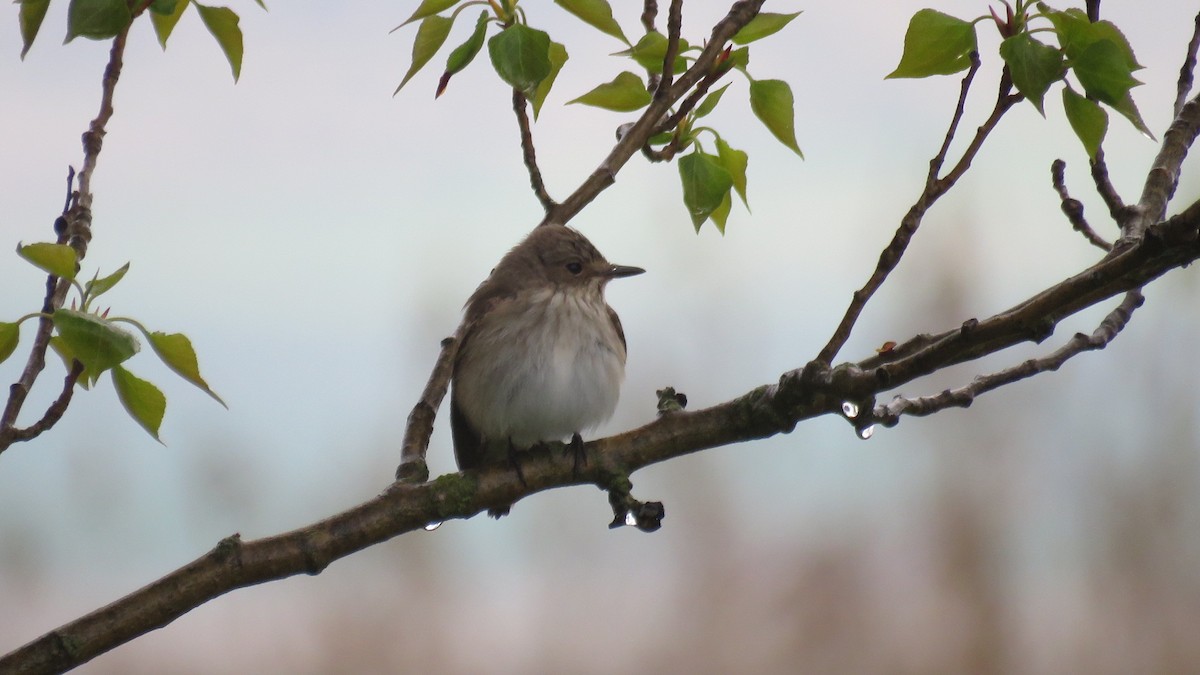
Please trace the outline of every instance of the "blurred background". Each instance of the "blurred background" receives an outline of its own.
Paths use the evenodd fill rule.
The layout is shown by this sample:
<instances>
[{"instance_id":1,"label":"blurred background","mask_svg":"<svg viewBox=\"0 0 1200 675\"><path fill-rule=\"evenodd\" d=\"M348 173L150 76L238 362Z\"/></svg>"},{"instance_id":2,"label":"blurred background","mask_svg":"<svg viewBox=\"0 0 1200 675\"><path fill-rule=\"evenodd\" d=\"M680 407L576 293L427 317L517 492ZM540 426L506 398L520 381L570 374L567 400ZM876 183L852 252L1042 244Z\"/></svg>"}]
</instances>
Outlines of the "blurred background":
<instances>
[{"instance_id":1,"label":"blurred background","mask_svg":"<svg viewBox=\"0 0 1200 675\"><path fill-rule=\"evenodd\" d=\"M973 407L905 421L862 442L843 419L816 419L781 437L699 453L635 473L635 496L667 505L661 532L609 531L606 495L589 487L551 491L517 503L510 518L451 521L432 533L414 532L332 564L324 573L233 592L79 669L86 673L678 672L1101 673L1194 672L1200 661L1200 490L1196 274L1184 269L1153 284L1129 328L1104 352L1082 355L1055 372L982 396ZM132 260L125 282L106 297L114 312L193 339L206 380L229 402L228 412L143 353L128 367L163 388L169 400L160 447L124 414L108 381L78 396L57 428L0 456L0 646L3 653L186 564L235 531L248 540L296 528L371 498L390 484L405 418L471 290L541 216L522 163L508 95L483 55L433 100L445 52L393 97L409 64L414 25L389 34L416 2L270 3L270 11L236 0L247 47L240 83L191 8L163 53L145 19L135 25L95 181L95 236L83 269L106 273ZM633 159L610 189L573 221L611 260L650 271L609 288L630 340L628 377L616 417L596 434L632 428L653 419L656 387L675 386L698 408L725 401L803 364L818 352L913 200L952 113L960 78L884 81L898 60L909 15L926 5L967 18L988 12L981 1L843 3L814 0L768 4L768 11L805 11L784 33L752 47L752 75L791 82L803 162L775 141L750 113L740 75L710 119L732 146L748 151L751 215L736 205L723 237L709 223L697 236L681 203L677 167ZM864 315L841 358L859 360L881 344L999 312L1095 260L1100 253L1070 229L1049 182L1050 162L1065 158L1069 184L1101 234L1113 235L1053 89L1043 118L1025 102L1006 118L959 186L930 213L904 261ZM108 45L80 39L61 47L67 2L58 1L23 63L14 4L1 31L0 226L4 247L47 239L63 201L67 165L81 162L80 135L96 112ZM629 67L615 42L548 3L526 3L531 23L567 45L572 55L533 130L550 194L563 198L602 160L624 115L564 103ZM1146 67L1134 96L1155 134L1164 131L1197 6L1178 0L1104 5ZM1090 332L1115 301L1061 324L1053 338L904 386L902 394L926 395L1058 347L1076 331ZM1114 184L1131 203L1158 146L1114 116L1106 143ZM10 253L0 255L0 315L10 320L39 308L45 277ZM991 110L998 72L995 30L979 23L984 61L956 149ZM727 6L715 1L686 3L683 36L699 43ZM53 358L21 421L29 424L57 392L62 366ZM439 418L429 457L433 474L453 471L448 425ZM640 3L613 3L626 34L637 35ZM1177 205L1198 198L1195 162L1187 163ZM32 330L0 376L16 380ZM446 49L463 41L473 21L461 18Z\"/></svg>"}]
</instances>

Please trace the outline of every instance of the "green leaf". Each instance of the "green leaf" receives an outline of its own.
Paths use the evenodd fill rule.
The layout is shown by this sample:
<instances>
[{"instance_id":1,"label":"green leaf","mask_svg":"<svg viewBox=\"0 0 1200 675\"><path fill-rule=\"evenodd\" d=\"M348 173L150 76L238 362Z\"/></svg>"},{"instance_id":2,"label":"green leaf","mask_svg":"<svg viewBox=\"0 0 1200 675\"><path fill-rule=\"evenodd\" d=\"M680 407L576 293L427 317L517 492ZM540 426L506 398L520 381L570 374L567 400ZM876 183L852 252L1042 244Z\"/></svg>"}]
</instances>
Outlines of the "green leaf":
<instances>
[{"instance_id":1,"label":"green leaf","mask_svg":"<svg viewBox=\"0 0 1200 675\"><path fill-rule=\"evenodd\" d=\"M424 0L409 18L404 21L398 28L419 19L423 19L441 12L457 3L460 0Z\"/></svg>"},{"instance_id":2,"label":"green leaf","mask_svg":"<svg viewBox=\"0 0 1200 675\"><path fill-rule=\"evenodd\" d=\"M18 245L17 250L18 255L40 269L61 278L74 279L76 274L77 264L77 254L70 246L62 244L43 243L42 242L25 245Z\"/></svg>"},{"instance_id":3,"label":"green leaf","mask_svg":"<svg viewBox=\"0 0 1200 675\"><path fill-rule=\"evenodd\" d=\"M755 80L750 83L750 101L752 110L779 141L803 158L803 154L797 144L794 128L794 99L789 85L781 80Z\"/></svg>"},{"instance_id":4,"label":"green leaf","mask_svg":"<svg viewBox=\"0 0 1200 675\"><path fill-rule=\"evenodd\" d=\"M556 4L595 28L628 44L630 44L619 25L613 17L611 7L607 0L555 0Z\"/></svg>"},{"instance_id":5,"label":"green leaf","mask_svg":"<svg viewBox=\"0 0 1200 675\"><path fill-rule=\"evenodd\" d=\"M153 13L165 15L173 14L178 8L179 1L188 4L188 0L151 0L148 9Z\"/></svg>"},{"instance_id":6,"label":"green leaf","mask_svg":"<svg viewBox=\"0 0 1200 675\"><path fill-rule=\"evenodd\" d=\"M733 183L732 177L717 158L702 152L697 151L680 158L678 165L683 191L683 200L696 230L720 207L723 200L727 198Z\"/></svg>"},{"instance_id":7,"label":"green leaf","mask_svg":"<svg viewBox=\"0 0 1200 675\"><path fill-rule=\"evenodd\" d=\"M1129 94L1130 89L1141 83L1132 76L1126 59L1119 46L1110 40L1105 39L1094 42L1086 47L1070 64L1086 93L1109 105L1116 105Z\"/></svg>"},{"instance_id":8,"label":"green leaf","mask_svg":"<svg viewBox=\"0 0 1200 675\"><path fill-rule=\"evenodd\" d=\"M710 114L719 102L729 84L727 84L708 94L698 107L696 107L693 118L698 119Z\"/></svg>"},{"instance_id":9,"label":"green leaf","mask_svg":"<svg viewBox=\"0 0 1200 675\"><path fill-rule=\"evenodd\" d=\"M748 164L748 156L745 152L732 148L722 139L718 138L716 143L718 151L718 157L722 166L729 172L734 187L745 206L749 209L746 193L747 180L746 175Z\"/></svg>"},{"instance_id":10,"label":"green leaf","mask_svg":"<svg viewBox=\"0 0 1200 675\"><path fill-rule=\"evenodd\" d=\"M662 73L669 38L658 32L648 32L632 48L613 54L620 56L628 56L652 73ZM677 55L672 72L681 73L687 69L687 63L685 59ZM679 42L678 54L689 47L687 41L681 38Z\"/></svg>"},{"instance_id":11,"label":"green leaf","mask_svg":"<svg viewBox=\"0 0 1200 675\"><path fill-rule=\"evenodd\" d=\"M72 355L84 364L93 380L101 373L127 360L139 351L139 344L134 336L105 319L89 313L61 308L54 312L52 319L59 336Z\"/></svg>"},{"instance_id":12,"label":"green leaf","mask_svg":"<svg viewBox=\"0 0 1200 675\"><path fill-rule=\"evenodd\" d=\"M550 39L547 33L521 24L514 24L492 37L488 42L489 53L493 66L502 80L518 90L528 95L532 94L540 82L548 76L551 69L549 54Z\"/></svg>"},{"instance_id":13,"label":"green leaf","mask_svg":"<svg viewBox=\"0 0 1200 675\"><path fill-rule=\"evenodd\" d=\"M935 75L953 74L967 69L970 65L969 54L978 48L973 24L931 9L923 9L916 12L910 21L904 40L904 49L899 65L886 77L891 78L919 78Z\"/></svg>"},{"instance_id":14,"label":"green leaf","mask_svg":"<svg viewBox=\"0 0 1200 675\"><path fill-rule=\"evenodd\" d=\"M82 37L98 40L110 39L120 33L132 22L132 15L126 0L71 0L68 9L68 20L67 35L64 43L69 42L76 37Z\"/></svg>"},{"instance_id":15,"label":"green leaf","mask_svg":"<svg viewBox=\"0 0 1200 675\"><path fill-rule=\"evenodd\" d=\"M727 191L718 207L711 213L710 217L714 224L723 236L725 233L727 220L731 210L732 204L730 193Z\"/></svg>"},{"instance_id":16,"label":"green leaf","mask_svg":"<svg viewBox=\"0 0 1200 675\"><path fill-rule=\"evenodd\" d=\"M71 371L76 360L76 357L59 335L53 335L49 341L49 345L62 360L67 371ZM76 381L84 390L91 389L91 384L98 378L101 373L89 373L85 365L85 370Z\"/></svg>"},{"instance_id":17,"label":"green leaf","mask_svg":"<svg viewBox=\"0 0 1200 675\"><path fill-rule=\"evenodd\" d=\"M631 72L625 71L616 76L611 82L600 85L580 97L568 102L568 104L579 103L620 112L629 112L637 110L649 105L652 98L641 78Z\"/></svg>"},{"instance_id":18,"label":"green leaf","mask_svg":"<svg viewBox=\"0 0 1200 675\"><path fill-rule=\"evenodd\" d=\"M119 399L128 414L156 440L160 442L159 431L166 407L166 396L153 384L134 375L122 367L118 366L112 369L112 380Z\"/></svg>"},{"instance_id":19,"label":"green leaf","mask_svg":"<svg viewBox=\"0 0 1200 675\"><path fill-rule=\"evenodd\" d=\"M435 98L440 96L445 90L451 76L463 70L475 57L483 46L489 15L485 9L480 15L471 36L462 44L455 48L448 57L446 68L438 83Z\"/></svg>"},{"instance_id":20,"label":"green leaf","mask_svg":"<svg viewBox=\"0 0 1200 675\"><path fill-rule=\"evenodd\" d=\"M538 85L530 100L532 105L534 118L536 121L541 108L561 69L569 57L564 45L551 41L548 51L548 56L551 66L550 72Z\"/></svg>"},{"instance_id":21,"label":"green leaf","mask_svg":"<svg viewBox=\"0 0 1200 675\"><path fill-rule=\"evenodd\" d=\"M20 0L19 23L23 46L20 56L22 61L30 49L39 31L49 5L49 0Z\"/></svg>"},{"instance_id":22,"label":"green leaf","mask_svg":"<svg viewBox=\"0 0 1200 675\"><path fill-rule=\"evenodd\" d=\"M760 13L738 31L731 39L734 44L744 45L769 36L779 31L802 13L800 12L790 14L768 13Z\"/></svg>"},{"instance_id":23,"label":"green leaf","mask_svg":"<svg viewBox=\"0 0 1200 675\"><path fill-rule=\"evenodd\" d=\"M178 0L170 13L161 13L152 11L150 16L156 35L161 47L165 50L167 42L179 20L184 12L191 3L187 0Z\"/></svg>"},{"instance_id":24,"label":"green leaf","mask_svg":"<svg viewBox=\"0 0 1200 675\"><path fill-rule=\"evenodd\" d=\"M436 16L430 16L423 20L418 28L412 49L412 64L399 85L393 95L399 92L408 81L432 58L444 43L449 34L453 24L453 19Z\"/></svg>"},{"instance_id":25,"label":"green leaf","mask_svg":"<svg viewBox=\"0 0 1200 675\"><path fill-rule=\"evenodd\" d=\"M1156 140L1155 136L1146 125L1139 112L1131 94L1127 93L1123 99L1111 107L1129 120L1140 132L1151 140Z\"/></svg>"},{"instance_id":26,"label":"green leaf","mask_svg":"<svg viewBox=\"0 0 1200 675\"><path fill-rule=\"evenodd\" d=\"M168 334L160 332L151 332L146 335L154 351L164 363L174 372L209 395L218 402L227 407L223 400L210 388L200 374L196 354L189 339L183 334Z\"/></svg>"},{"instance_id":27,"label":"green leaf","mask_svg":"<svg viewBox=\"0 0 1200 675\"><path fill-rule=\"evenodd\" d=\"M1122 32L1114 24L1105 20L1092 23L1083 10L1076 8L1060 11L1054 10L1043 3L1038 3L1039 8L1052 22L1061 47L1069 59L1077 58L1092 44L1101 40L1113 41L1121 52L1123 61L1131 72L1143 68L1137 61L1131 46Z\"/></svg>"},{"instance_id":28,"label":"green leaf","mask_svg":"<svg viewBox=\"0 0 1200 675\"><path fill-rule=\"evenodd\" d=\"M1108 124L1108 117L1106 112L1096 103L1075 92L1070 86L1065 86L1063 92L1063 103L1067 118L1072 128L1087 150L1089 157L1095 157L1105 136Z\"/></svg>"},{"instance_id":29,"label":"green leaf","mask_svg":"<svg viewBox=\"0 0 1200 675\"><path fill-rule=\"evenodd\" d=\"M725 61L723 65L729 68L738 68L744 72L748 66L750 60L748 47L740 47L740 48L732 50L729 56Z\"/></svg>"},{"instance_id":30,"label":"green leaf","mask_svg":"<svg viewBox=\"0 0 1200 675\"><path fill-rule=\"evenodd\" d=\"M130 265L128 262L120 268L108 276L94 280L88 283L85 288L86 294L89 299L93 299L113 288L124 276L129 270Z\"/></svg>"},{"instance_id":31,"label":"green leaf","mask_svg":"<svg viewBox=\"0 0 1200 675\"><path fill-rule=\"evenodd\" d=\"M19 342L19 323L0 322L0 362L6 360L15 350Z\"/></svg>"},{"instance_id":32,"label":"green leaf","mask_svg":"<svg viewBox=\"0 0 1200 675\"><path fill-rule=\"evenodd\" d=\"M243 39L242 32L239 26L239 16L232 10L225 7L210 7L196 3L196 7L206 27L216 40L230 64L235 82L239 79L243 55Z\"/></svg>"},{"instance_id":33,"label":"green leaf","mask_svg":"<svg viewBox=\"0 0 1200 675\"><path fill-rule=\"evenodd\" d=\"M1006 39L1000 45L999 53L1008 66L1014 85L1035 107L1044 117L1043 99L1051 84L1064 76L1063 56L1061 51L1035 40L1027 33L1022 33Z\"/></svg>"}]
</instances>

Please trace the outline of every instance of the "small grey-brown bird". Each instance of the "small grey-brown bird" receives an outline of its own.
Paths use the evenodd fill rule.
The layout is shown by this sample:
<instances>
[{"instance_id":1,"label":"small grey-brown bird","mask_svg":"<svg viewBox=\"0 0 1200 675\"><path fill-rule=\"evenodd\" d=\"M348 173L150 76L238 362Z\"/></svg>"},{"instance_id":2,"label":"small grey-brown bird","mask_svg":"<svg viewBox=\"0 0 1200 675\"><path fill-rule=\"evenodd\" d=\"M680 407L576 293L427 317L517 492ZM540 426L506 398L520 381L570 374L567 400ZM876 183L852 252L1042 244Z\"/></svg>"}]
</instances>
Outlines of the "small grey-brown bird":
<instances>
[{"instance_id":1,"label":"small grey-brown bird","mask_svg":"<svg viewBox=\"0 0 1200 675\"><path fill-rule=\"evenodd\" d=\"M570 440L578 453L582 443L579 434L609 419L615 410L626 361L626 342L621 322L603 296L609 280L644 273L642 268L610 264L582 234L563 225L551 224L538 227L506 255L467 301L453 368L450 416L456 458L460 471L508 459L521 475L516 453L544 442ZM496 518L508 512L505 508L488 511Z\"/></svg>"}]
</instances>

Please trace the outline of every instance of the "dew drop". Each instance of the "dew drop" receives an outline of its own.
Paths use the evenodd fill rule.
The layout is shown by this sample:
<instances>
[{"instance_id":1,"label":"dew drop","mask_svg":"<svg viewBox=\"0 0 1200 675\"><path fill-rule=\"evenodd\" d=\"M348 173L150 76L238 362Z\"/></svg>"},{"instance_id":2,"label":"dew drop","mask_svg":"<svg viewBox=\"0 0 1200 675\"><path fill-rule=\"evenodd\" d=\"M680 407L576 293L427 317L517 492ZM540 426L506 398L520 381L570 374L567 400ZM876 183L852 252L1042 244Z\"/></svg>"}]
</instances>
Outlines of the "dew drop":
<instances>
[{"instance_id":1,"label":"dew drop","mask_svg":"<svg viewBox=\"0 0 1200 675\"><path fill-rule=\"evenodd\" d=\"M852 419L858 417L860 411L858 405L850 401L844 401L842 404L842 411L845 416Z\"/></svg>"},{"instance_id":2,"label":"dew drop","mask_svg":"<svg viewBox=\"0 0 1200 675\"><path fill-rule=\"evenodd\" d=\"M442 525L442 521L435 521L429 523L424 526L424 529L431 532L437 529Z\"/></svg>"},{"instance_id":3,"label":"dew drop","mask_svg":"<svg viewBox=\"0 0 1200 675\"><path fill-rule=\"evenodd\" d=\"M625 517L625 524L628 526L637 526L638 522L635 514L631 511L627 511Z\"/></svg>"},{"instance_id":4,"label":"dew drop","mask_svg":"<svg viewBox=\"0 0 1200 675\"><path fill-rule=\"evenodd\" d=\"M875 425L871 425L862 428L858 430L858 435L861 439L865 440L869 439L873 436L875 429Z\"/></svg>"}]
</instances>

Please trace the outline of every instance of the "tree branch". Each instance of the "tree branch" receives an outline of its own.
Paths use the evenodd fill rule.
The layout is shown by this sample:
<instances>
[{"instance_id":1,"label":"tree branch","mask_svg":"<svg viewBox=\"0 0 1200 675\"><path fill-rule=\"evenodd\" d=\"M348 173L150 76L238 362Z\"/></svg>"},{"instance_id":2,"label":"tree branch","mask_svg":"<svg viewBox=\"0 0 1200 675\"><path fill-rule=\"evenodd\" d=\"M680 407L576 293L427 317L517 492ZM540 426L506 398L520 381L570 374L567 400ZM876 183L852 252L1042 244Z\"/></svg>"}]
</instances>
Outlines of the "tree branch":
<instances>
[{"instance_id":1,"label":"tree branch","mask_svg":"<svg viewBox=\"0 0 1200 675\"><path fill-rule=\"evenodd\" d=\"M948 389L937 395L914 398L907 398L898 395L888 404L874 407L873 420L887 427L895 426L902 415L927 416L950 407L968 408L978 395L1041 373L1058 370L1067 360L1083 352L1103 349L1125 328L1134 311L1145 302L1139 288L1128 292L1120 305L1112 311L1090 335L1076 333L1067 343L1051 354L1038 359L1030 359L1020 364L1001 371L976 377L970 384L953 390Z\"/></svg>"},{"instance_id":2,"label":"tree branch","mask_svg":"<svg viewBox=\"0 0 1200 675\"><path fill-rule=\"evenodd\" d=\"M1194 72L1197 61L1197 53L1200 48L1200 13L1197 13L1194 22L1194 31L1188 46L1184 62L1181 67L1177 85L1177 94L1173 110L1176 117L1180 115L1194 83Z\"/></svg>"},{"instance_id":3,"label":"tree branch","mask_svg":"<svg viewBox=\"0 0 1200 675\"><path fill-rule=\"evenodd\" d=\"M728 40L758 13L764 0L741 0L733 5L727 15L714 26L706 46L687 71L677 78L667 94L654 98L638 119L629 127L608 155L578 188L547 215L542 222L566 224L600 193L614 182L617 173L654 133L659 122L673 103L681 98L708 74Z\"/></svg>"},{"instance_id":4,"label":"tree branch","mask_svg":"<svg viewBox=\"0 0 1200 675\"><path fill-rule=\"evenodd\" d=\"M531 128L526 108L527 100L524 94L519 90L514 88L512 98L513 109L517 119L524 162L530 177L530 185L547 214L558 205L550 196L546 190L540 170L537 163Z\"/></svg>"},{"instance_id":5,"label":"tree branch","mask_svg":"<svg viewBox=\"0 0 1200 675\"><path fill-rule=\"evenodd\" d=\"M976 135L955 166L943 177L938 177L964 111L966 98L980 64L978 54L972 51L971 65L962 82L957 106L942 146L931 162L925 186L921 194L905 216L891 241L881 254L875 270L864 286L853 294L852 300L841 321L828 342L816 358L818 362L830 364L848 339L854 326L866 305L896 267L920 225L927 210L956 183L969 167L987 137L997 125L1003 114L1023 97L1010 94L1011 84L1006 67L1002 75L995 105L987 120L977 130Z\"/></svg>"},{"instance_id":6,"label":"tree branch","mask_svg":"<svg viewBox=\"0 0 1200 675\"><path fill-rule=\"evenodd\" d=\"M57 243L70 245L76 252L77 259L82 261L86 255L88 243L91 239L92 204L91 179L96 166L107 124L113 113L113 98L123 63L123 57L129 25L114 38L102 81L102 92L99 112L83 136L84 159L82 167L77 176L78 188L70 197L69 206L55 222ZM28 394L45 366L45 357L53 328L49 315L62 305L70 286L69 282L51 275L46 282L47 291L28 359L20 377L9 389L9 395L4 411L0 416L0 454L17 441L26 440L51 427L60 418L71 398L70 393L64 393L54 402L40 421L34 425L39 430L28 438L22 437L29 430L18 430L15 425ZM54 407L62 405L62 410L53 415Z\"/></svg>"},{"instance_id":7,"label":"tree branch","mask_svg":"<svg viewBox=\"0 0 1200 675\"><path fill-rule=\"evenodd\" d=\"M1092 244L1105 251L1111 251L1112 245L1097 234L1091 227L1084 216L1084 208L1082 203L1071 197L1065 183L1065 162L1059 158L1052 163L1052 185L1060 197L1062 210L1075 230L1081 233Z\"/></svg>"}]
</instances>

